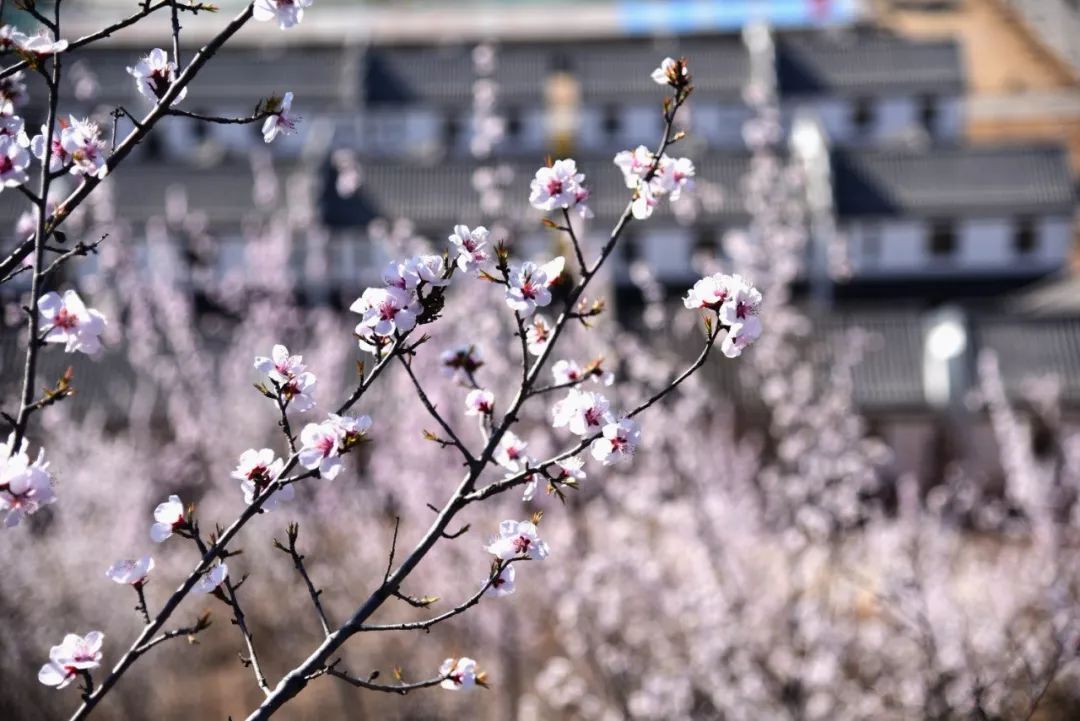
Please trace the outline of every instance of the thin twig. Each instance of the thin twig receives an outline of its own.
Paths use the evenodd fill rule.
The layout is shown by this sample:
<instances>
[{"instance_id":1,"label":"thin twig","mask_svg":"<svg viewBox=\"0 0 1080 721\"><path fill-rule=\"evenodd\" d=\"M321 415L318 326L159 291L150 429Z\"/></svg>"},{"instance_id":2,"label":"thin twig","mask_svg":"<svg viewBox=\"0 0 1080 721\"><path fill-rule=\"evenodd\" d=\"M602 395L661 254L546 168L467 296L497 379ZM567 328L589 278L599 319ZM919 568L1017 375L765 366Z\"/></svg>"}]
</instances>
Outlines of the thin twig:
<instances>
[{"instance_id":1,"label":"thin twig","mask_svg":"<svg viewBox=\"0 0 1080 721\"><path fill-rule=\"evenodd\" d=\"M222 596L233 612L233 623L239 628L248 653L247 659L241 656L241 660L245 666L250 666L258 686L265 694L269 694L270 690L269 684L259 662L254 643L253 635L247 625L246 616L235 593L239 584L235 584L227 576L221 584L224 589ZM197 524L192 524L191 537L204 557L209 553L209 549L201 537Z\"/></svg>"},{"instance_id":2,"label":"thin twig","mask_svg":"<svg viewBox=\"0 0 1080 721\"><path fill-rule=\"evenodd\" d=\"M322 590L316 589L304 564L305 557L298 552L296 545L300 526L296 523L291 523L287 529L288 546L282 544L275 539L274 543L277 548L291 557L295 568L302 578L315 608L323 631L325 636L329 636L331 632L331 625L321 602Z\"/></svg>"},{"instance_id":3,"label":"thin twig","mask_svg":"<svg viewBox=\"0 0 1080 721\"><path fill-rule=\"evenodd\" d=\"M150 624L151 620L145 595L144 582L134 583L133 586L138 596L138 603L134 610L139 612L143 618L146 625Z\"/></svg>"},{"instance_id":4,"label":"thin twig","mask_svg":"<svg viewBox=\"0 0 1080 721\"><path fill-rule=\"evenodd\" d=\"M357 630L361 632L402 631L422 630L427 632L431 627L463 613L477 604L492 586L504 570L515 562L527 560L523 558L515 558L504 561L500 561L493 566L491 575L478 591L461 604L443 613L425 620L392 624L363 625Z\"/></svg>"},{"instance_id":5,"label":"thin twig","mask_svg":"<svg viewBox=\"0 0 1080 721\"><path fill-rule=\"evenodd\" d=\"M260 111L255 113L250 116L242 117L213 116L172 108L166 114L173 116L182 117L215 124L250 124L262 121L275 114L268 111Z\"/></svg>"},{"instance_id":6,"label":"thin twig","mask_svg":"<svg viewBox=\"0 0 1080 721\"><path fill-rule=\"evenodd\" d=\"M458 448L468 465L472 466L476 461L472 454L458 436L454 430L442 416L430 400L417 377L411 367L411 362L402 355L398 355L398 358L408 374L421 401L427 411L449 437L451 444Z\"/></svg>"},{"instance_id":7,"label":"thin twig","mask_svg":"<svg viewBox=\"0 0 1080 721\"><path fill-rule=\"evenodd\" d=\"M423 681L406 684L390 685L379 684L349 675L346 671L338 671L335 667L331 666L324 669L323 674L333 676L355 686L369 690L404 695L411 691L436 686L446 680L447 676L441 676Z\"/></svg>"}]
</instances>

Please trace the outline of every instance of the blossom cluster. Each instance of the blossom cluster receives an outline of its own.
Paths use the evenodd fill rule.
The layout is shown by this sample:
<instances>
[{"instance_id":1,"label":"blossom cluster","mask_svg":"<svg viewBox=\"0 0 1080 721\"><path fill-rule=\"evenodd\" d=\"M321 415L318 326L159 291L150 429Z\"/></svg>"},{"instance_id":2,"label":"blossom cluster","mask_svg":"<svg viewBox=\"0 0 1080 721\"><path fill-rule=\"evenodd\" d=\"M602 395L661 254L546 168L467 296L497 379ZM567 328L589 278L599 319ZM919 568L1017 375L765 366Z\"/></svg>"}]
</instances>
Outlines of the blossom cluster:
<instances>
[{"instance_id":1,"label":"blossom cluster","mask_svg":"<svg viewBox=\"0 0 1080 721\"><path fill-rule=\"evenodd\" d=\"M254 361L255 369L266 375L284 406L299 412L307 411L315 406L314 391L317 381L315 375L307 370L300 355L290 355L285 345L277 344L272 347L271 357L257 356Z\"/></svg>"},{"instance_id":2,"label":"blossom cluster","mask_svg":"<svg viewBox=\"0 0 1080 721\"><path fill-rule=\"evenodd\" d=\"M759 316L762 295L752 284L740 275L717 273L698 280L683 299L685 307L692 309L702 309L716 311L720 320L729 330L721 346L722 352L729 357L738 357L742 351L761 335L762 325Z\"/></svg>"},{"instance_id":3,"label":"blossom cluster","mask_svg":"<svg viewBox=\"0 0 1080 721\"><path fill-rule=\"evenodd\" d=\"M578 172L577 165L574 159L559 159L550 164L537 170L531 183L529 200L532 206L544 211L576 209L582 218L588 218L594 216L587 204L590 194L584 183L585 175Z\"/></svg>"},{"instance_id":4,"label":"blossom cluster","mask_svg":"<svg viewBox=\"0 0 1080 721\"><path fill-rule=\"evenodd\" d=\"M350 307L350 311L362 316L355 329L361 349L377 355L394 337L411 331L417 324L424 310L424 302L431 299L435 290L449 285L452 269L447 268L443 255L423 255L410 258L403 262L391 261L383 271L384 287L368 287Z\"/></svg>"},{"instance_id":5,"label":"blossom cluster","mask_svg":"<svg viewBox=\"0 0 1080 721\"><path fill-rule=\"evenodd\" d=\"M339 415L331 413L325 421L306 425L300 435L302 446L298 456L300 464L310 470L318 470L322 477L332 481L342 470L341 456L349 451L365 437L372 424L372 419L365 415L356 417Z\"/></svg>"},{"instance_id":6,"label":"blossom cluster","mask_svg":"<svg viewBox=\"0 0 1080 721\"><path fill-rule=\"evenodd\" d=\"M673 158L664 153L658 157L644 145L631 150L625 150L615 154L614 163L621 170L626 187L636 190L632 208L633 216L638 219L645 219L651 216L662 197L667 196L673 201L679 199L684 190L692 190L694 186L695 167L692 161L685 157Z\"/></svg>"},{"instance_id":7,"label":"blossom cluster","mask_svg":"<svg viewBox=\"0 0 1080 721\"><path fill-rule=\"evenodd\" d=\"M28 453L29 444L24 438L18 449L14 449L15 439L14 434L4 444L0 444L0 512L4 513L4 527L16 526L25 517L37 512L42 506L52 503L56 500L53 477L49 471L43 449L39 449L37 458L32 461Z\"/></svg>"}]
</instances>

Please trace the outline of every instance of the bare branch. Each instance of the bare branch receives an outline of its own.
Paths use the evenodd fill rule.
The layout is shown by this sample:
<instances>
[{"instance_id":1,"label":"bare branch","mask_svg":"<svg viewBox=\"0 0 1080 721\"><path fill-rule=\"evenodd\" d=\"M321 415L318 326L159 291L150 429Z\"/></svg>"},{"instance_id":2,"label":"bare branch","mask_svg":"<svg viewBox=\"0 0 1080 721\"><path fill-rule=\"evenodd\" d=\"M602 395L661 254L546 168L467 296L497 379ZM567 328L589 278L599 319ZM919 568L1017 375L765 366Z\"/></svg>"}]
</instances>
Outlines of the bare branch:
<instances>
[{"instance_id":1,"label":"bare branch","mask_svg":"<svg viewBox=\"0 0 1080 721\"><path fill-rule=\"evenodd\" d=\"M305 557L298 552L296 545L300 526L296 523L291 523L287 529L287 535L288 545L286 546L275 539L274 543L275 547L290 556L295 568L302 578L317 614L325 636L329 636L331 632L331 625L321 602L322 590L316 589L304 565Z\"/></svg>"},{"instance_id":2,"label":"bare branch","mask_svg":"<svg viewBox=\"0 0 1080 721\"><path fill-rule=\"evenodd\" d=\"M331 675L355 686L369 690L404 695L411 691L436 686L446 680L447 676L441 676L423 681L411 683L405 683L394 685L388 685L380 684L349 675L347 672L338 670L335 663L327 667L320 673L315 674L312 678L322 675Z\"/></svg>"}]
</instances>

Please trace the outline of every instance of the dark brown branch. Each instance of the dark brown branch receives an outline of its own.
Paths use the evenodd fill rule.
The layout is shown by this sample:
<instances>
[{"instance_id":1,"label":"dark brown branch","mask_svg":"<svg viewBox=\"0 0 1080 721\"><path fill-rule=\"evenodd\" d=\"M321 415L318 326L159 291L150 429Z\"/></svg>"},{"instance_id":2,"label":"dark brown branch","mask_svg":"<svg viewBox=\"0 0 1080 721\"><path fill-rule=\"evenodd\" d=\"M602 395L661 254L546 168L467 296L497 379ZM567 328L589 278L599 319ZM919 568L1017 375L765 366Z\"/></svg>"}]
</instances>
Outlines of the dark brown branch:
<instances>
[{"instance_id":1,"label":"dark brown branch","mask_svg":"<svg viewBox=\"0 0 1080 721\"><path fill-rule=\"evenodd\" d=\"M231 607L233 615L233 622L238 628L244 641L248 654L246 658L241 655L241 662L246 666L251 668L258 686L267 695L270 691L270 686L262 669L255 649L253 635L247 626L245 614L236 595L236 591L243 579L235 585L230 577L226 576L219 589L224 588L219 597ZM190 532L190 536L204 557L209 553L209 549L201 537L197 523L192 523Z\"/></svg>"},{"instance_id":2,"label":"dark brown branch","mask_svg":"<svg viewBox=\"0 0 1080 721\"><path fill-rule=\"evenodd\" d=\"M470 466L475 464L476 460L453 429L437 410L427 395L411 367L411 362L402 355L398 355L398 358L408 374L421 401L427 411L449 437L448 445L453 445L460 451L466 463Z\"/></svg>"},{"instance_id":3,"label":"dark brown branch","mask_svg":"<svg viewBox=\"0 0 1080 721\"><path fill-rule=\"evenodd\" d=\"M527 559L515 558L505 561L500 561L493 565L491 575L478 591L464 602L453 608L443 613L425 620L392 624L363 625L357 630L360 632L407 631L417 630L428 631L431 627L463 613L467 610L478 604L484 595L492 586L501 573L513 563Z\"/></svg>"},{"instance_id":4,"label":"dark brown branch","mask_svg":"<svg viewBox=\"0 0 1080 721\"><path fill-rule=\"evenodd\" d=\"M316 589L304 564L305 557L298 552L296 545L300 526L296 523L288 525L287 532L288 546L284 545L275 539L274 546L291 557L295 568L303 580L317 614L325 636L329 636L331 632L331 625L321 602L322 590Z\"/></svg>"},{"instance_id":5,"label":"dark brown branch","mask_svg":"<svg viewBox=\"0 0 1080 721\"><path fill-rule=\"evenodd\" d=\"M276 113L266 111L260 111L246 117L236 117L210 116L178 109L172 108L168 111L168 115L187 118L209 123L220 124L250 124L262 121Z\"/></svg>"},{"instance_id":6,"label":"dark brown branch","mask_svg":"<svg viewBox=\"0 0 1080 721\"><path fill-rule=\"evenodd\" d=\"M405 684L389 685L380 684L349 675L346 671L338 671L335 665L327 666L321 673L317 673L310 678L314 678L320 675L331 675L355 686L369 690L404 695L412 691L436 686L446 680L447 676L441 676L423 681Z\"/></svg>"}]
</instances>

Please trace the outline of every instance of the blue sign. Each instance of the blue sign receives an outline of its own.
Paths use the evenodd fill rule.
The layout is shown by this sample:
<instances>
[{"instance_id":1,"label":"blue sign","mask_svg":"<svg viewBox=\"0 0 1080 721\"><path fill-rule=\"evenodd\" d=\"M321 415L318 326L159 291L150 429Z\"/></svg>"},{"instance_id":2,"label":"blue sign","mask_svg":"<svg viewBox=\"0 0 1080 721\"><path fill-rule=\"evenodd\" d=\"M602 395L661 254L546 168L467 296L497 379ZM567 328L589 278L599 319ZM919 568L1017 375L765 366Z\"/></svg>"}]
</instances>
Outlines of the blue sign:
<instances>
[{"instance_id":1,"label":"blue sign","mask_svg":"<svg viewBox=\"0 0 1080 721\"><path fill-rule=\"evenodd\" d=\"M806 28L851 23L857 16L857 0L671 0L666 2L655 0L625 0L617 5L619 21L624 31L631 34L686 33L723 30L737 31L750 21L764 21L777 28Z\"/></svg>"}]
</instances>

